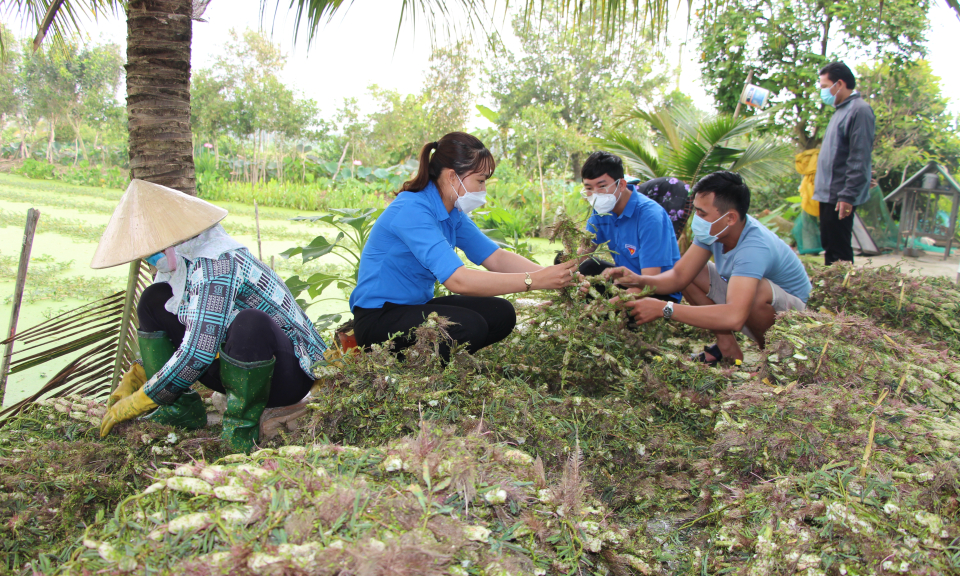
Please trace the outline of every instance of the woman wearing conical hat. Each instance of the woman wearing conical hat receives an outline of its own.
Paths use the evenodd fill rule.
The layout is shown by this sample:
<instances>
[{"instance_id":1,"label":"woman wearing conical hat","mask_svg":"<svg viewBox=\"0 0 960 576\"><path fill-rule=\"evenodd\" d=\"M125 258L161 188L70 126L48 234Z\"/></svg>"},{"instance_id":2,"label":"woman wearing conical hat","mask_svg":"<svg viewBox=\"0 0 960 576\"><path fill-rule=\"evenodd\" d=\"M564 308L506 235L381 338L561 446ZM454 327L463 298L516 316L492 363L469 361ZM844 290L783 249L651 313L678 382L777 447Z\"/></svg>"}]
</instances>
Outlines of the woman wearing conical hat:
<instances>
[{"instance_id":1,"label":"woman wearing conical hat","mask_svg":"<svg viewBox=\"0 0 960 576\"><path fill-rule=\"evenodd\" d=\"M206 411L198 394L190 388L196 381L227 396L227 405L223 418L223 439L236 451L249 451L259 439L260 419L265 409L297 405L309 392L314 380L310 367L322 359L326 345L285 284L242 245L229 237L218 223L227 215L226 210L169 188L134 179L119 203L99 244L91 267L105 268L144 258L159 270L154 283L143 291L137 310L143 375L135 365L111 397L101 427L101 436L107 435L115 424L152 411L151 420L192 429L206 426Z\"/></svg>"}]
</instances>

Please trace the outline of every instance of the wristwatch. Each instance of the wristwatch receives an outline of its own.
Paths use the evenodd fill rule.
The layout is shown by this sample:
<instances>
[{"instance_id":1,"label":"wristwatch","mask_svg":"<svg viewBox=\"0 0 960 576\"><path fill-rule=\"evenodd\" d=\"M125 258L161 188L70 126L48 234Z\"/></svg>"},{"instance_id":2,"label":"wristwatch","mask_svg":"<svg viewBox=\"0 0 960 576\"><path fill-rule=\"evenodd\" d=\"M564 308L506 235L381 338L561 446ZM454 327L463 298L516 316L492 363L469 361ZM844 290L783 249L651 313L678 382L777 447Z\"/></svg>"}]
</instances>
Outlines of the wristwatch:
<instances>
[{"instance_id":1,"label":"wristwatch","mask_svg":"<svg viewBox=\"0 0 960 576\"><path fill-rule=\"evenodd\" d=\"M530 291L532 287L532 279L529 272L525 272L526 277L524 281L526 286L525 291Z\"/></svg>"},{"instance_id":2,"label":"wristwatch","mask_svg":"<svg viewBox=\"0 0 960 576\"><path fill-rule=\"evenodd\" d=\"M673 305L674 307L674 302L667 302L663 309L663 318L669 320L671 319L674 310Z\"/></svg>"}]
</instances>

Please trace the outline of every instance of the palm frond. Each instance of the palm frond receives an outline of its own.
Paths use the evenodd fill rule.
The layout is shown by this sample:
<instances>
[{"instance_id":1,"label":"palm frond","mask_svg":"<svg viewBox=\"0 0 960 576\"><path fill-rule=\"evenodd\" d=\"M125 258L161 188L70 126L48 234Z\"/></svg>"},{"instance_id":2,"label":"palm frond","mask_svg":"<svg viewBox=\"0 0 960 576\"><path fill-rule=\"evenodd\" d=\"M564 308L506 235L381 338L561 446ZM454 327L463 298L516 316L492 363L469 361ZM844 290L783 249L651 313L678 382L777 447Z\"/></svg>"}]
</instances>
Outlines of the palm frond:
<instances>
[{"instance_id":1,"label":"palm frond","mask_svg":"<svg viewBox=\"0 0 960 576\"><path fill-rule=\"evenodd\" d=\"M33 43L34 50L38 49L47 36L51 36L56 47L63 49L67 38L89 27L83 20L90 18L95 20L101 15L110 14L115 15L126 6L126 0L0 0L0 13L9 18L14 18L30 24L36 34Z\"/></svg>"},{"instance_id":2,"label":"palm frond","mask_svg":"<svg viewBox=\"0 0 960 576\"><path fill-rule=\"evenodd\" d=\"M945 0L947 5L956 12L958 19L960 19L960 1L956 0Z\"/></svg>"},{"instance_id":3,"label":"palm frond","mask_svg":"<svg viewBox=\"0 0 960 576\"><path fill-rule=\"evenodd\" d=\"M704 121L703 114L698 111L694 108L689 106L678 106L672 110L671 115L680 139L699 138L699 130L700 124Z\"/></svg>"},{"instance_id":4,"label":"palm frond","mask_svg":"<svg viewBox=\"0 0 960 576\"><path fill-rule=\"evenodd\" d=\"M709 169L709 165L704 166L711 150L698 140L690 138L683 140L678 148L674 150L669 159L669 168L670 174L692 185L696 182L700 174Z\"/></svg>"},{"instance_id":5,"label":"palm frond","mask_svg":"<svg viewBox=\"0 0 960 576\"><path fill-rule=\"evenodd\" d=\"M793 165L793 151L790 145L770 139L761 139L749 143L737 160L727 169L739 173L749 180L756 179L777 177L789 172Z\"/></svg>"},{"instance_id":6,"label":"palm frond","mask_svg":"<svg viewBox=\"0 0 960 576\"><path fill-rule=\"evenodd\" d=\"M33 327L21 331L0 345L13 341L14 351L9 374L21 373L67 355L76 355L75 359L62 369L37 392L0 412L0 427L11 416L27 405L45 397L59 397L73 394L93 398L99 398L109 393L116 358L119 352L123 357L121 364L124 370L132 364L138 354L136 331L138 325L135 318L129 327L124 350L118 351L125 292L121 291L97 301L63 313ZM135 291L135 300L152 281L145 266L141 264Z\"/></svg>"},{"instance_id":7,"label":"palm frond","mask_svg":"<svg viewBox=\"0 0 960 576\"><path fill-rule=\"evenodd\" d=\"M671 150L679 146L682 139L670 110L664 107L659 107L652 111L647 111L636 107L623 116L625 120L640 120L647 123L662 135Z\"/></svg>"},{"instance_id":8,"label":"palm frond","mask_svg":"<svg viewBox=\"0 0 960 576\"><path fill-rule=\"evenodd\" d=\"M659 31L665 28L669 18L669 0L598 0L588 3L577 0L558 0L553 7L575 27L588 21L599 25L604 34L613 34L630 24L636 30L651 30L658 39ZM425 18L427 27L433 34L442 19L448 27L455 22L453 16L462 14L468 21L481 27L491 19L485 2L481 0L402 0L398 31L403 23L408 20L415 25L418 17ZM295 41L302 25L305 26L309 44L334 14L350 8L354 0L291 0L289 8L294 14L296 30ZM546 0L524 0L520 12L525 22L533 23L539 20L548 7ZM261 0L261 18L267 11L269 6L273 6L275 16L280 6L271 0ZM506 0L504 6L509 9L510 1ZM496 11L497 6L494 2L491 11Z\"/></svg>"},{"instance_id":9,"label":"palm frond","mask_svg":"<svg viewBox=\"0 0 960 576\"><path fill-rule=\"evenodd\" d=\"M620 156L624 159L629 169L637 176L650 179L666 175L664 171L664 166L660 161L656 149L648 143L619 132L614 131L607 134L606 138L596 138L591 140L593 144Z\"/></svg>"},{"instance_id":10,"label":"palm frond","mask_svg":"<svg viewBox=\"0 0 960 576\"><path fill-rule=\"evenodd\" d=\"M700 137L707 146L715 147L735 138L746 135L755 130L762 121L762 117L746 117L735 118L731 115L721 114L700 122L698 129Z\"/></svg>"}]
</instances>

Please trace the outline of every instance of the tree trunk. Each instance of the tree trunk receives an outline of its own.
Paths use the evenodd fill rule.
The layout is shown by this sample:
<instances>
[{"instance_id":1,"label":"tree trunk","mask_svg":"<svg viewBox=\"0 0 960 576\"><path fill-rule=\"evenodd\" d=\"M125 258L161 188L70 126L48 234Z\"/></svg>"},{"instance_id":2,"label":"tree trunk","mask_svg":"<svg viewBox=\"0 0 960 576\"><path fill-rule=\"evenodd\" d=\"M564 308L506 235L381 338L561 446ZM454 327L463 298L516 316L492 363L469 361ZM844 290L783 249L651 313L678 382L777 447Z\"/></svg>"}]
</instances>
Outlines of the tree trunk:
<instances>
[{"instance_id":1,"label":"tree trunk","mask_svg":"<svg viewBox=\"0 0 960 576\"><path fill-rule=\"evenodd\" d=\"M47 151L47 161L53 164L53 149L55 137L55 127L54 120L51 118L49 121L49 131Z\"/></svg>"},{"instance_id":2,"label":"tree trunk","mask_svg":"<svg viewBox=\"0 0 960 576\"><path fill-rule=\"evenodd\" d=\"M138 178L179 190L190 195L196 196L196 186L190 118L190 63L192 32L192 0L129 0L127 12L128 35L126 72L130 170L131 178Z\"/></svg>"},{"instance_id":3,"label":"tree trunk","mask_svg":"<svg viewBox=\"0 0 960 576\"><path fill-rule=\"evenodd\" d=\"M350 145L349 140L345 145L340 158L338 162L336 170L332 178L332 181L335 181L340 171L348 149Z\"/></svg>"},{"instance_id":4,"label":"tree trunk","mask_svg":"<svg viewBox=\"0 0 960 576\"><path fill-rule=\"evenodd\" d=\"M582 162L581 160L582 156L582 152L575 152L570 155L571 166L572 168L572 175L573 181L578 183L582 181L581 171L582 167Z\"/></svg>"},{"instance_id":5,"label":"tree trunk","mask_svg":"<svg viewBox=\"0 0 960 576\"><path fill-rule=\"evenodd\" d=\"M827 15L826 19L823 26L823 34L821 40L821 56L826 57L828 48L829 37L830 29L832 23L833 15Z\"/></svg>"},{"instance_id":6,"label":"tree trunk","mask_svg":"<svg viewBox=\"0 0 960 576\"><path fill-rule=\"evenodd\" d=\"M539 180L541 195L540 229L539 234L541 237L545 235L546 201L546 195L543 178L542 159L540 149L540 140L537 136L536 143L536 152L537 158Z\"/></svg>"}]
</instances>

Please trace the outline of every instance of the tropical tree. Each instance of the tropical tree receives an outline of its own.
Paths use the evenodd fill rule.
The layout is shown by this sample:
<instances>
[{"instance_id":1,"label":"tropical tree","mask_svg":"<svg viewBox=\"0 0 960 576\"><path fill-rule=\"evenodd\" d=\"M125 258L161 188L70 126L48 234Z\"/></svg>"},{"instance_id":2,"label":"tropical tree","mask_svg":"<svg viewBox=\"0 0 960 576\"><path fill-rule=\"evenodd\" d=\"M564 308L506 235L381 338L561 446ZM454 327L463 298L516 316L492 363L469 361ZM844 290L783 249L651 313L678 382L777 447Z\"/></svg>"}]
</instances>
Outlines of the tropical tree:
<instances>
[{"instance_id":1,"label":"tropical tree","mask_svg":"<svg viewBox=\"0 0 960 576\"><path fill-rule=\"evenodd\" d=\"M597 144L621 156L636 175L647 179L672 176L692 185L703 175L719 170L727 170L740 173L749 179L771 178L782 174L791 167L791 145L771 137L749 138L766 119L758 116L736 117L727 114L701 115L691 108L672 109L660 107L650 111L634 108L625 119L641 121L651 129L647 134L634 136L618 131L611 131L603 138L596 140Z\"/></svg>"},{"instance_id":2,"label":"tropical tree","mask_svg":"<svg viewBox=\"0 0 960 576\"><path fill-rule=\"evenodd\" d=\"M566 146L566 156L557 168L569 167L573 179L579 179L581 164L591 138L599 136L616 121L616 115L640 102L651 103L658 87L664 83L664 77L654 72L652 65L656 61L649 38L629 28L615 31L612 37L604 34L603 21L584 21L577 27L571 27L563 2L545 0L543 14L538 22L531 24L523 13L512 21L513 30L519 41L519 50L509 50L495 33L489 39L501 56L487 64L486 71L490 93L498 107L496 123L502 131L513 130L511 150L519 165L524 157L534 158L543 146L543 132L515 131L525 111L531 107L549 108L554 133L564 132L563 137L555 142ZM583 3L584 10L600 9L602 3Z\"/></svg>"},{"instance_id":3,"label":"tropical tree","mask_svg":"<svg viewBox=\"0 0 960 576\"><path fill-rule=\"evenodd\" d=\"M832 0L705 0L696 23L701 53L701 71L704 82L713 92L720 111L730 113L734 111L747 78L752 73L751 82L772 91L774 105L771 111L774 121L759 129L791 138L801 149L817 148L833 110L821 103L818 97L818 70L830 61L847 58L878 57L903 64L925 54L924 36L928 23L926 14L932 0L863 0L855 3Z\"/></svg>"},{"instance_id":4,"label":"tropical tree","mask_svg":"<svg viewBox=\"0 0 960 576\"><path fill-rule=\"evenodd\" d=\"M285 65L286 57L279 45L272 42L261 32L250 30L240 33L230 30L231 38L211 68L198 71L194 77L192 96L192 117L195 133L213 142L216 160L219 164L219 137L226 133L232 134L240 146L241 153L246 159L241 168L248 182L256 182L266 178L268 168L275 167L277 177L283 180L284 160L290 142L303 138L315 123L318 109L315 101L301 97L278 78ZM268 143L272 143L272 150L268 150Z\"/></svg>"},{"instance_id":5,"label":"tropical tree","mask_svg":"<svg viewBox=\"0 0 960 576\"><path fill-rule=\"evenodd\" d=\"M79 27L78 14L86 12L95 14L125 6L128 26L127 83L130 167L131 177L145 179L195 195L196 191L190 118L190 61L193 19L201 16L211 0L106 0L0 0L0 9L17 12L37 25L38 33L34 43L38 46L50 29L56 38L64 37L64 31ZM603 30L612 30L623 23L649 24L655 30L666 21L668 0L644 0L634 3L600 0L588 6L572 0L559 0L560 13L579 23L581 17L601 22ZM483 3L472 0L401 0L401 21L409 19L415 22L418 14L427 19L427 29L438 28L436 18L449 19L453 8L460 8L472 22L486 20ZM290 9L294 13L295 38L305 29L309 42L332 17L352 4L341 0L291 0ZM531 22L539 18L539 9L546 0L525 0L524 15ZM270 0L263 0L261 15L274 3Z\"/></svg>"},{"instance_id":6,"label":"tropical tree","mask_svg":"<svg viewBox=\"0 0 960 576\"><path fill-rule=\"evenodd\" d=\"M39 127L46 130L46 157L48 161L55 161L54 141L63 139L62 134L71 135L74 142L74 163L78 162L82 152L84 157L89 158L84 135L93 132L94 148L103 131L115 122L118 103L115 95L122 76L122 61L118 46L114 44L101 45L90 43L83 44L75 37L64 39L62 47L41 47L34 51L27 41L18 42L9 37L4 43L5 55L0 70L0 111L6 115L4 119L16 126L19 133L21 158L28 155L28 142Z\"/></svg>"},{"instance_id":7,"label":"tropical tree","mask_svg":"<svg viewBox=\"0 0 960 576\"><path fill-rule=\"evenodd\" d=\"M194 196L196 191L190 111L190 97L192 21L196 15L193 0L130 0L127 4L127 100L129 139L130 176L163 185Z\"/></svg>"},{"instance_id":8,"label":"tropical tree","mask_svg":"<svg viewBox=\"0 0 960 576\"><path fill-rule=\"evenodd\" d=\"M857 68L858 89L870 104L876 116L876 134L873 151L872 166L876 177L885 189L890 190L929 161L934 160L955 172L960 162L960 140L957 116L947 111L948 100L941 92L939 78L932 74L929 63L923 60L905 64L885 60Z\"/></svg>"},{"instance_id":9,"label":"tropical tree","mask_svg":"<svg viewBox=\"0 0 960 576\"><path fill-rule=\"evenodd\" d=\"M437 139L446 133L465 129L472 109L473 96L470 84L477 62L470 55L472 51L470 42L461 41L453 45L434 49L431 55L431 64L419 93L406 95L374 85L368 89L381 108L370 116L371 129L368 137L370 147L379 151L385 157L376 159L391 164L397 164L417 155L424 144Z\"/></svg>"}]
</instances>

